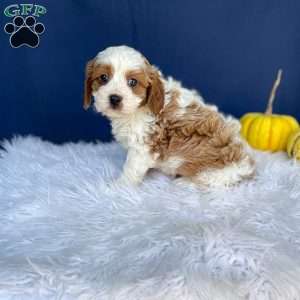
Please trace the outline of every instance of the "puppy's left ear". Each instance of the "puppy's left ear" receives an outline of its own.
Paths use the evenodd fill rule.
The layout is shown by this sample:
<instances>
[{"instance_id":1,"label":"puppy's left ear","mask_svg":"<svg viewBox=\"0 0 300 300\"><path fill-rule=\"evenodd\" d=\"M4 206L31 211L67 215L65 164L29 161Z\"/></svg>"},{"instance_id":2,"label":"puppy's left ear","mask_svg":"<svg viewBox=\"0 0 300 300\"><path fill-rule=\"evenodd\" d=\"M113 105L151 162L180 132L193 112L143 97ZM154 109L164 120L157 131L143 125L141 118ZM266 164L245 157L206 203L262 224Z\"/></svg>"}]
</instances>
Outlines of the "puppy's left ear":
<instances>
[{"instance_id":1,"label":"puppy's left ear","mask_svg":"<svg viewBox=\"0 0 300 300\"><path fill-rule=\"evenodd\" d=\"M84 98L83 105L84 109L88 109L91 104L92 90L92 78L94 66L94 59L89 61L88 62L86 66L85 73L84 93Z\"/></svg>"},{"instance_id":2,"label":"puppy's left ear","mask_svg":"<svg viewBox=\"0 0 300 300\"><path fill-rule=\"evenodd\" d=\"M155 67L151 66L150 69L148 76L149 76L149 85L147 89L147 93L146 98L148 106L153 113L157 115L159 114L159 113L162 109L164 105L164 89L160 74L158 70Z\"/></svg>"}]
</instances>

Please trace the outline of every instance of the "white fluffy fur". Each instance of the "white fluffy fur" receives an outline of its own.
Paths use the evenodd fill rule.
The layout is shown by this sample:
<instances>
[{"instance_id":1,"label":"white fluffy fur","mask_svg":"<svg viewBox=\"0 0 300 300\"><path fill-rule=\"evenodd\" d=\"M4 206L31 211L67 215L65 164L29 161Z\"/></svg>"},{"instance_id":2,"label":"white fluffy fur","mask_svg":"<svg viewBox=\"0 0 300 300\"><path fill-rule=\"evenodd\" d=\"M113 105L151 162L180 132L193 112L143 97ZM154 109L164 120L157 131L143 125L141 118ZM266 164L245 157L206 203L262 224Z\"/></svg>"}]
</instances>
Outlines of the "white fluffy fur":
<instances>
[{"instance_id":1,"label":"white fluffy fur","mask_svg":"<svg viewBox=\"0 0 300 300\"><path fill-rule=\"evenodd\" d=\"M42 300L46 299L115 300L300 300L300 164L287 159L284 154L269 154L257 153L258 174L255 181L245 182L234 188L202 191L176 185L173 180L158 172L150 174L139 187L116 185L108 187L108 183L119 176L125 159L125 153L118 144L68 144L57 146L36 138L16 138L11 142L4 142L5 151L0 151L0 300Z\"/></svg>"},{"instance_id":2,"label":"white fluffy fur","mask_svg":"<svg viewBox=\"0 0 300 300\"><path fill-rule=\"evenodd\" d=\"M154 168L160 169L170 175L176 175L176 169L184 162L182 157L177 157L175 163L170 157L162 162L158 160L158 153L150 154L150 148L146 141L149 134L153 129L157 117L149 111L146 106L140 107L140 103L144 100L134 94L130 87L127 85L126 72L138 69L142 69L146 70L147 66L145 58L137 51L127 46L119 46L117 47L110 47L98 53L95 59L96 64L102 64L111 65L114 71L112 77L109 82L93 92L95 109L108 117L112 122L112 129L115 137L128 151L128 155L120 181L123 182L130 182L136 184L140 183L149 169ZM217 186L230 185L238 182L244 177L253 173L254 166L247 158L240 162L227 166L222 170L213 170L209 169L193 178L193 183L209 186ZM217 107L212 105L206 104L201 96L194 90L190 90L182 87L180 83L170 77L165 79L158 70L164 87L165 95L165 106L169 103L172 91L176 90L180 92L178 102L180 107L177 113L178 115L184 112L185 107L195 102L217 112ZM122 109L114 109L110 107L109 98L113 93L122 96ZM236 138L239 139L239 125L238 121L223 116L227 122L237 127L236 134Z\"/></svg>"}]
</instances>

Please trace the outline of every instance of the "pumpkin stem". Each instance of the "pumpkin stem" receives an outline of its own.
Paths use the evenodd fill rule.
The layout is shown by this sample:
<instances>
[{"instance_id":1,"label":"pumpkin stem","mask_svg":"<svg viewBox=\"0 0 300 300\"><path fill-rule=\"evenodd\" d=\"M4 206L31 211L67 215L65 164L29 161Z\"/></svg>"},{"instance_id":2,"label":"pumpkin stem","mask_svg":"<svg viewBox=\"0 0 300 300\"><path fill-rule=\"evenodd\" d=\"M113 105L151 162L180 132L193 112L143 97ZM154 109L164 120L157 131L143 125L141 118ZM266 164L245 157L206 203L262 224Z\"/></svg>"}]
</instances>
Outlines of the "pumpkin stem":
<instances>
[{"instance_id":1,"label":"pumpkin stem","mask_svg":"<svg viewBox=\"0 0 300 300\"><path fill-rule=\"evenodd\" d=\"M279 69L277 75L277 77L273 85L269 98L267 108L265 112L265 114L269 115L272 114L273 108L273 104L276 94L277 89L280 84L281 80L282 73L282 69Z\"/></svg>"}]
</instances>

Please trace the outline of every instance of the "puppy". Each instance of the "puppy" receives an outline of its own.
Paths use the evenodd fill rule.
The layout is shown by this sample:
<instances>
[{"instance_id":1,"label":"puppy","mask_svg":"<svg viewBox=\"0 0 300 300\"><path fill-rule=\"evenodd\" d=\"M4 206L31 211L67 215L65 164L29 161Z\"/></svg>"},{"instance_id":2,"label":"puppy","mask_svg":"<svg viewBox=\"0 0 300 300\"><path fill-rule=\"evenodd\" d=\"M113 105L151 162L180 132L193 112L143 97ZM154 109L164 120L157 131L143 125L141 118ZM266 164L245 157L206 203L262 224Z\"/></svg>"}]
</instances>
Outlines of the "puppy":
<instances>
[{"instance_id":1,"label":"puppy","mask_svg":"<svg viewBox=\"0 0 300 300\"><path fill-rule=\"evenodd\" d=\"M187 89L181 86L180 82L176 81L171 78L164 78L158 68L150 64L146 58L139 52L127 46L120 46L108 48L98 53L96 57L88 62L86 68L84 106L86 110L91 104L91 96L94 96L94 109L111 119L113 135L128 151L126 160L121 178L122 181L137 184L141 182L149 169L156 168L169 175L187 180L203 186L229 186L253 175L255 167L246 143L241 138L239 133L240 127L239 122L230 117L226 117L217 110L216 106L206 104L196 91Z\"/></svg>"}]
</instances>

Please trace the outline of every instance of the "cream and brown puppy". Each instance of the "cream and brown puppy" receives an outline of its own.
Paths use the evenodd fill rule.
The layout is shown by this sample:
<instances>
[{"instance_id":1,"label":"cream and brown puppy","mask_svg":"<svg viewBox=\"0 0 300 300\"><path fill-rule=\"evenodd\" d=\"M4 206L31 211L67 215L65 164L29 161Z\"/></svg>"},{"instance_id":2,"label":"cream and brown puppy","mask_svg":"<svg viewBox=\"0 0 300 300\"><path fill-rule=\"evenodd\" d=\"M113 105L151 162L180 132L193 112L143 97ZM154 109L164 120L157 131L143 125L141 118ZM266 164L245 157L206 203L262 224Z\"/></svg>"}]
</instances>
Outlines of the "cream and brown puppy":
<instances>
[{"instance_id":1,"label":"cream and brown puppy","mask_svg":"<svg viewBox=\"0 0 300 300\"><path fill-rule=\"evenodd\" d=\"M181 177L200 185L209 186L226 186L234 184L253 175L255 167L246 145L239 136L239 122L218 112L217 107L206 104L196 91L183 88L179 82L170 78L166 79L156 67L150 64L146 58L137 51L127 46L119 46L117 47L110 47L98 53L96 57L87 63L85 85L84 107L88 108L91 103L91 96L94 96L94 107L96 111L100 112L111 120L113 133L115 137L128 151L121 179L126 182L137 183L141 182L149 169L155 168L175 177Z\"/></svg>"}]
</instances>

